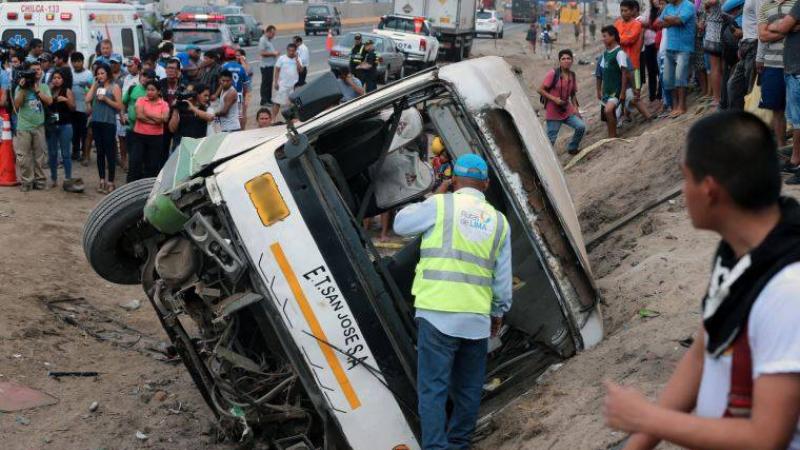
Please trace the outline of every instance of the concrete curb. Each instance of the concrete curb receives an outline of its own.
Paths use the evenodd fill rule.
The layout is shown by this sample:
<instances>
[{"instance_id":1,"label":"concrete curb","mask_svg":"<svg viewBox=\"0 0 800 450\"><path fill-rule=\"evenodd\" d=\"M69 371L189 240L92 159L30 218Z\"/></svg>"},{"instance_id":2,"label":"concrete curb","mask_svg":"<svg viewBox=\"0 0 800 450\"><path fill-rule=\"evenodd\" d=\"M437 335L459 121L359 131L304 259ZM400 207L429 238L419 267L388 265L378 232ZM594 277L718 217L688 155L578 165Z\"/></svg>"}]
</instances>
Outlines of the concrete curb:
<instances>
[{"instance_id":1,"label":"concrete curb","mask_svg":"<svg viewBox=\"0 0 800 450\"><path fill-rule=\"evenodd\" d=\"M344 19L342 21L342 26L357 26L373 24L377 26L377 25L380 20L380 16L370 17ZM304 22L294 22L292 23L275 24L277 31L281 32L304 31Z\"/></svg>"}]
</instances>

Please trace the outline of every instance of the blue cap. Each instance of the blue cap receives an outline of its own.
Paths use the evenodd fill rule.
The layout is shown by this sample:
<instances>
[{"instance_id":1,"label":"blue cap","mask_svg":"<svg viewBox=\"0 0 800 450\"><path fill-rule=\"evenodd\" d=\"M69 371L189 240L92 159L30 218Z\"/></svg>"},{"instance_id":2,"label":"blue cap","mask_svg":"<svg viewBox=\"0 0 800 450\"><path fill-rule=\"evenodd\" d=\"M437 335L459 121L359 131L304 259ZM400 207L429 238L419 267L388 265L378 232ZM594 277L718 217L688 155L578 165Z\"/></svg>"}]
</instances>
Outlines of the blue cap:
<instances>
[{"instance_id":1,"label":"blue cap","mask_svg":"<svg viewBox=\"0 0 800 450\"><path fill-rule=\"evenodd\" d=\"M117 53L112 53L110 57L108 58L110 62L114 62L120 64L122 63L123 59L121 55Z\"/></svg>"},{"instance_id":2,"label":"blue cap","mask_svg":"<svg viewBox=\"0 0 800 450\"><path fill-rule=\"evenodd\" d=\"M458 157L455 163L454 170L453 172L455 176L471 178L483 181L488 179L488 167L486 161L481 156L474 154L466 154Z\"/></svg>"},{"instance_id":3,"label":"blue cap","mask_svg":"<svg viewBox=\"0 0 800 450\"><path fill-rule=\"evenodd\" d=\"M190 44L185 46L185 50L188 51L194 50L201 51L201 49L198 45L192 44Z\"/></svg>"},{"instance_id":4,"label":"blue cap","mask_svg":"<svg viewBox=\"0 0 800 450\"><path fill-rule=\"evenodd\" d=\"M744 0L729 0L725 1L722 7L722 11L726 13L729 13L737 8L745 6L744 5Z\"/></svg>"}]
</instances>

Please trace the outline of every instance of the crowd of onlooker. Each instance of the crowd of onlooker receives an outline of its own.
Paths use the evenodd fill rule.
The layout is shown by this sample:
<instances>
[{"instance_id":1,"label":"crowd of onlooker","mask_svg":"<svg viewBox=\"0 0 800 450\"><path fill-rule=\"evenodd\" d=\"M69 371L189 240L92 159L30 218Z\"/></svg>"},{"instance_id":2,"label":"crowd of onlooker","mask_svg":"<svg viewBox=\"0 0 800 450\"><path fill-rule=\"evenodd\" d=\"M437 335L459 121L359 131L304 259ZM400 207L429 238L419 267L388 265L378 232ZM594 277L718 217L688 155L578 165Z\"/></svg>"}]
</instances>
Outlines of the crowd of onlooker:
<instances>
[{"instance_id":1,"label":"crowd of onlooker","mask_svg":"<svg viewBox=\"0 0 800 450\"><path fill-rule=\"evenodd\" d=\"M71 193L83 191L83 181L73 177L73 161L88 167L94 147L99 180L96 191L107 194L116 188L118 167L127 172L127 181L156 176L172 151L179 145L183 137L201 138L214 133L237 131L246 128L252 73L243 49L224 47L201 52L199 47L190 45L182 52L176 52L168 29L157 50L141 58L133 56L125 58L115 52L111 40L100 41L93 55L84 55L69 45L53 53L45 52L41 40L33 39L27 48L10 48L4 56L0 73L0 111L8 114L11 120L18 177L23 191L52 188L59 183L59 171L63 170L63 188ZM297 62L296 71L276 69L275 83L282 79L297 82L304 67ZM263 108L257 112L258 126L270 126L277 111ZM292 43L284 59L297 47ZM274 35L274 27L270 26L267 32ZM49 178L44 171L49 165Z\"/></svg>"},{"instance_id":2,"label":"crowd of onlooker","mask_svg":"<svg viewBox=\"0 0 800 450\"><path fill-rule=\"evenodd\" d=\"M688 90L694 87L699 92L695 102L708 105L710 109L744 109L747 95L759 95L758 108L771 111L771 124L779 145L786 146L787 120L793 129L793 153L783 170L793 173L800 171L800 2L792 0L651 0L643 13L637 0L621 0L620 16L614 23L600 29L604 50L596 62L596 93L601 105L601 120L606 123L609 137L616 137L619 126L632 120L632 113L637 110L643 119L680 117L687 112ZM567 148L572 154L578 151L585 128L577 100L577 84L572 67L574 55L565 48L558 55L558 67L548 72L538 90L545 105L548 135L553 144L563 123L576 130ZM647 84L648 104L642 98L643 84ZM790 184L800 183L800 175L787 179ZM651 110L651 106L660 102L660 110Z\"/></svg>"},{"instance_id":3,"label":"crowd of onlooker","mask_svg":"<svg viewBox=\"0 0 800 450\"><path fill-rule=\"evenodd\" d=\"M11 121L18 178L23 191L52 188L59 184L59 172L63 171L62 187L68 192L81 192L84 188L82 180L73 176L73 162L88 166L94 149L99 180L96 191L107 194L116 188L118 167L127 173L127 182L156 175L183 137L200 138L216 133L238 131L246 128L253 73L243 49L223 47L202 52L198 46L190 45L176 53L170 29L165 31L159 47L142 58L132 56L125 58L115 52L111 40L100 41L93 55L83 55L70 44L52 53L45 51L41 40L34 38L26 48L13 47L3 54L0 76L0 113L7 113ZM270 24L257 45L261 60L260 108L256 114L257 127L273 126L282 108L289 105L291 92L306 83L310 52L300 36L295 36L282 54L272 43L277 29ZM350 68L336 71L345 102L376 89L377 59L372 41L362 42L359 34L350 56Z\"/></svg>"}]
</instances>

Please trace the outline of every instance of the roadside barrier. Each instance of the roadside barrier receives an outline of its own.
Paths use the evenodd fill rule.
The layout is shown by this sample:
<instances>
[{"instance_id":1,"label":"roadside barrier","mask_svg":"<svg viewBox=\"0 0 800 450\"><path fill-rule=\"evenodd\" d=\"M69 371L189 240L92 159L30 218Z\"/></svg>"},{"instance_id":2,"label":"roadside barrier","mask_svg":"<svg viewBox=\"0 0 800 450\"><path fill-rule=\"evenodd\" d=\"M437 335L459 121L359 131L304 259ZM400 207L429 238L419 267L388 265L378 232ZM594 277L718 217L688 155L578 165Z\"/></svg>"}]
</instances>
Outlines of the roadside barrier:
<instances>
[{"instance_id":1,"label":"roadside barrier","mask_svg":"<svg viewBox=\"0 0 800 450\"><path fill-rule=\"evenodd\" d=\"M19 184L16 174L16 157L13 148L13 140L11 130L10 116L6 113L0 113L0 120L2 120L2 140L0 143L0 186L15 186Z\"/></svg>"}]
</instances>

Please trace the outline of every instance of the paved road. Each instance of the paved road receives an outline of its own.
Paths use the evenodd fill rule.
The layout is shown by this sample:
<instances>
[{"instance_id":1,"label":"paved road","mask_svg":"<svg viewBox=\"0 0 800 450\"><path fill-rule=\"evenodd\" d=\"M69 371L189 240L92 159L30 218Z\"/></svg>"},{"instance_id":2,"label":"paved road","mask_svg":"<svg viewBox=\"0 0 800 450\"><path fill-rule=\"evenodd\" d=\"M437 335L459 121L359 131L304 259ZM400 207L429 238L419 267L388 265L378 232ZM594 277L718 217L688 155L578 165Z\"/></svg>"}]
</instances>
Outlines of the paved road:
<instances>
[{"instance_id":1,"label":"paved road","mask_svg":"<svg viewBox=\"0 0 800 450\"><path fill-rule=\"evenodd\" d=\"M299 33L308 47L310 52L310 63L308 81L330 70L328 63L328 53L325 47L326 35L306 36L301 32ZM249 110L250 114L255 114L260 97L259 93L259 89L261 77L259 68L260 60L257 46L245 47L248 60L252 66L254 74L253 84L254 90ZM283 33L276 36L275 41L276 48L283 53L287 45L295 34ZM523 31L527 28L527 24L513 23L509 23L505 25L504 31L508 33ZM374 26L360 26L358 27L347 27L342 29L342 34L353 31L364 32L371 32ZM491 40L491 38L479 37L478 41Z\"/></svg>"},{"instance_id":2,"label":"paved road","mask_svg":"<svg viewBox=\"0 0 800 450\"><path fill-rule=\"evenodd\" d=\"M302 32L296 33L303 37L304 43L308 46L310 53L310 57L309 78L328 71L329 67L327 62L328 58L328 54L325 48L325 42L328 35L306 36ZM255 70L260 60L257 46L245 47L249 63L254 64L254 71L260 82L260 75L258 70ZM277 35L274 41L276 48L283 53L286 47L291 41L294 35L286 33ZM359 26L359 27L342 28L342 34L353 31L364 32L370 32L374 26Z\"/></svg>"}]
</instances>

